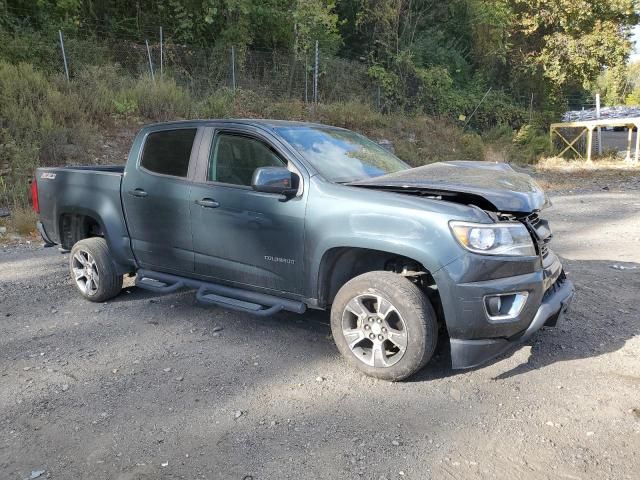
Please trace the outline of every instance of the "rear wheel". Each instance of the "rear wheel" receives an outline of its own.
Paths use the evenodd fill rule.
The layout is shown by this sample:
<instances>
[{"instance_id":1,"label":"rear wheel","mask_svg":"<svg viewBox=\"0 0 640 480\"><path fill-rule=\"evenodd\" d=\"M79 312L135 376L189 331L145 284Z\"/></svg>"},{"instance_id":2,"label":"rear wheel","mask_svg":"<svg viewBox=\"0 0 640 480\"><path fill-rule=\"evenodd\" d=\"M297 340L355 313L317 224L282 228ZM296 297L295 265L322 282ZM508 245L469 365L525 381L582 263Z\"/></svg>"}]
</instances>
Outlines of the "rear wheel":
<instances>
[{"instance_id":1,"label":"rear wheel","mask_svg":"<svg viewBox=\"0 0 640 480\"><path fill-rule=\"evenodd\" d=\"M121 291L123 279L122 275L118 275L111 257L107 243L103 238L95 237L79 241L73 246L70 256L70 273L80 293L87 299L94 302L101 302L114 297Z\"/></svg>"},{"instance_id":2,"label":"rear wheel","mask_svg":"<svg viewBox=\"0 0 640 480\"><path fill-rule=\"evenodd\" d=\"M394 273L383 271L376 271L363 274L347 282L338 292L332 306L331 315L331 326L334 339L339 350L349 363L370 376L391 381L398 381L408 377L423 367L432 357L437 341L437 322L435 313L427 297L416 285L406 278Z\"/></svg>"}]
</instances>

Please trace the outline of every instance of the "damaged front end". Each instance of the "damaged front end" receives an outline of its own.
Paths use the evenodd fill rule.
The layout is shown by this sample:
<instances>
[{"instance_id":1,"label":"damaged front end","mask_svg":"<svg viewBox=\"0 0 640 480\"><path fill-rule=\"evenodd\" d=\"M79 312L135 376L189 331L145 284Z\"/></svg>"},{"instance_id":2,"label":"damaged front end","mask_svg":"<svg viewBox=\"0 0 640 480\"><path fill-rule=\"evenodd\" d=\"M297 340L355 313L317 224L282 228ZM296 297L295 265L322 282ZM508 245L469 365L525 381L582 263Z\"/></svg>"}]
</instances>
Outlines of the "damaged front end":
<instances>
[{"instance_id":1,"label":"damaged front end","mask_svg":"<svg viewBox=\"0 0 640 480\"><path fill-rule=\"evenodd\" d=\"M555 327L562 316L568 309L574 294L574 286L565 274L560 260L551 248L552 232L547 221L541 218L538 211L527 214L486 212L499 221L511 222L518 221L525 225L531 236L536 250L536 257L495 257L467 254L436 272L434 276L440 290L447 329L450 338L452 367L456 369L472 368L487 362L514 346L528 340L542 327Z\"/></svg>"},{"instance_id":2,"label":"damaged front end","mask_svg":"<svg viewBox=\"0 0 640 480\"><path fill-rule=\"evenodd\" d=\"M467 161L453 161L451 162L440 162L354 182L349 185L428 197L468 205L473 205L488 211L526 214L539 211L551 205L546 194L533 178L526 174L517 172L508 164Z\"/></svg>"},{"instance_id":3,"label":"damaged front end","mask_svg":"<svg viewBox=\"0 0 640 480\"><path fill-rule=\"evenodd\" d=\"M566 277L559 259L550 247L553 235L548 222L539 213L551 203L544 192L530 176L516 172L508 165L483 162L442 162L353 183L350 185L412 195L467 205L483 210L493 222L487 225L522 223L529 233L535 249L529 256L487 255L477 251L469 251L432 274L439 290L446 326L450 339L453 368L471 368L486 362L513 346L528 339L543 326L554 326L568 307L574 292L573 284Z\"/></svg>"}]
</instances>

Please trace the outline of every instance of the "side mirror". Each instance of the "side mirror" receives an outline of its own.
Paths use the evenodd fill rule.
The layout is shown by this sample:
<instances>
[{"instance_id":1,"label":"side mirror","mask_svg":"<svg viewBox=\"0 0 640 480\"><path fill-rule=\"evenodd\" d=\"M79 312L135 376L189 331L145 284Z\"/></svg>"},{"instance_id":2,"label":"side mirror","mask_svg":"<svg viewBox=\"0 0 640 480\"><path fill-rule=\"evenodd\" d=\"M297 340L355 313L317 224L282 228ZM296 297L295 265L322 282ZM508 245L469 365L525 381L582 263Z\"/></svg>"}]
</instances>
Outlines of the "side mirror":
<instances>
[{"instance_id":1,"label":"side mirror","mask_svg":"<svg viewBox=\"0 0 640 480\"><path fill-rule=\"evenodd\" d=\"M252 179L252 186L253 190L261 192L279 194L283 195L288 198L295 196L298 190L299 184L299 179L298 175L290 171L284 167L260 167L254 171Z\"/></svg>"}]
</instances>

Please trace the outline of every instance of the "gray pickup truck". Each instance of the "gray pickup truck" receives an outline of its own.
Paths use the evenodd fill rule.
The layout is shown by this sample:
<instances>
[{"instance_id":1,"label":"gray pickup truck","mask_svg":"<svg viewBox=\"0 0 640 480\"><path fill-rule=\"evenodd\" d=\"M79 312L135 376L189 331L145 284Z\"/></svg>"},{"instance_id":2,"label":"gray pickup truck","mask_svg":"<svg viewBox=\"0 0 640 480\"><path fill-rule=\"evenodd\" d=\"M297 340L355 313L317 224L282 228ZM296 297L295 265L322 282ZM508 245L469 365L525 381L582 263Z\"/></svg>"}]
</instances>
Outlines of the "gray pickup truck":
<instances>
[{"instance_id":1,"label":"gray pickup truck","mask_svg":"<svg viewBox=\"0 0 640 480\"><path fill-rule=\"evenodd\" d=\"M126 166L39 168L32 186L33 205L39 213L38 229L47 244L70 250L70 274L80 293L88 300L102 302L120 293L124 275L135 275L137 286L161 293L191 287L200 301L256 315L268 315L284 310L303 314L307 308L330 309L331 328L338 349L350 363L368 375L392 381L404 379L425 365L433 355L440 330L450 343L453 368L469 368L481 364L530 337L543 326L554 326L568 307L574 290L550 244L551 228L538 214L550 201L532 179L504 164L458 161L412 168L373 141L345 129L316 124L261 120L202 120L146 125L135 138Z\"/></svg>"}]
</instances>

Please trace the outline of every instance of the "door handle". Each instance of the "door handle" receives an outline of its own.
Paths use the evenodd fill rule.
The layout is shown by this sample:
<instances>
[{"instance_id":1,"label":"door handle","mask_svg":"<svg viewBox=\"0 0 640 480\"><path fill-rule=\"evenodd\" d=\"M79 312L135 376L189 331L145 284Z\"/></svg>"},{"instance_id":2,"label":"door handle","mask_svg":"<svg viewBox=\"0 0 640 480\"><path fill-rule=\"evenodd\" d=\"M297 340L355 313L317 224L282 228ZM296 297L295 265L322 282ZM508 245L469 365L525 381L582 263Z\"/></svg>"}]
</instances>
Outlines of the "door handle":
<instances>
[{"instance_id":1,"label":"door handle","mask_svg":"<svg viewBox=\"0 0 640 480\"><path fill-rule=\"evenodd\" d=\"M216 201L210 198L203 198L205 199L198 200L195 202L196 204L206 208L216 208L220 206L219 202Z\"/></svg>"},{"instance_id":2,"label":"door handle","mask_svg":"<svg viewBox=\"0 0 640 480\"><path fill-rule=\"evenodd\" d=\"M148 195L148 193L142 189L138 188L131 190L128 193L133 196L138 197L147 197Z\"/></svg>"}]
</instances>

